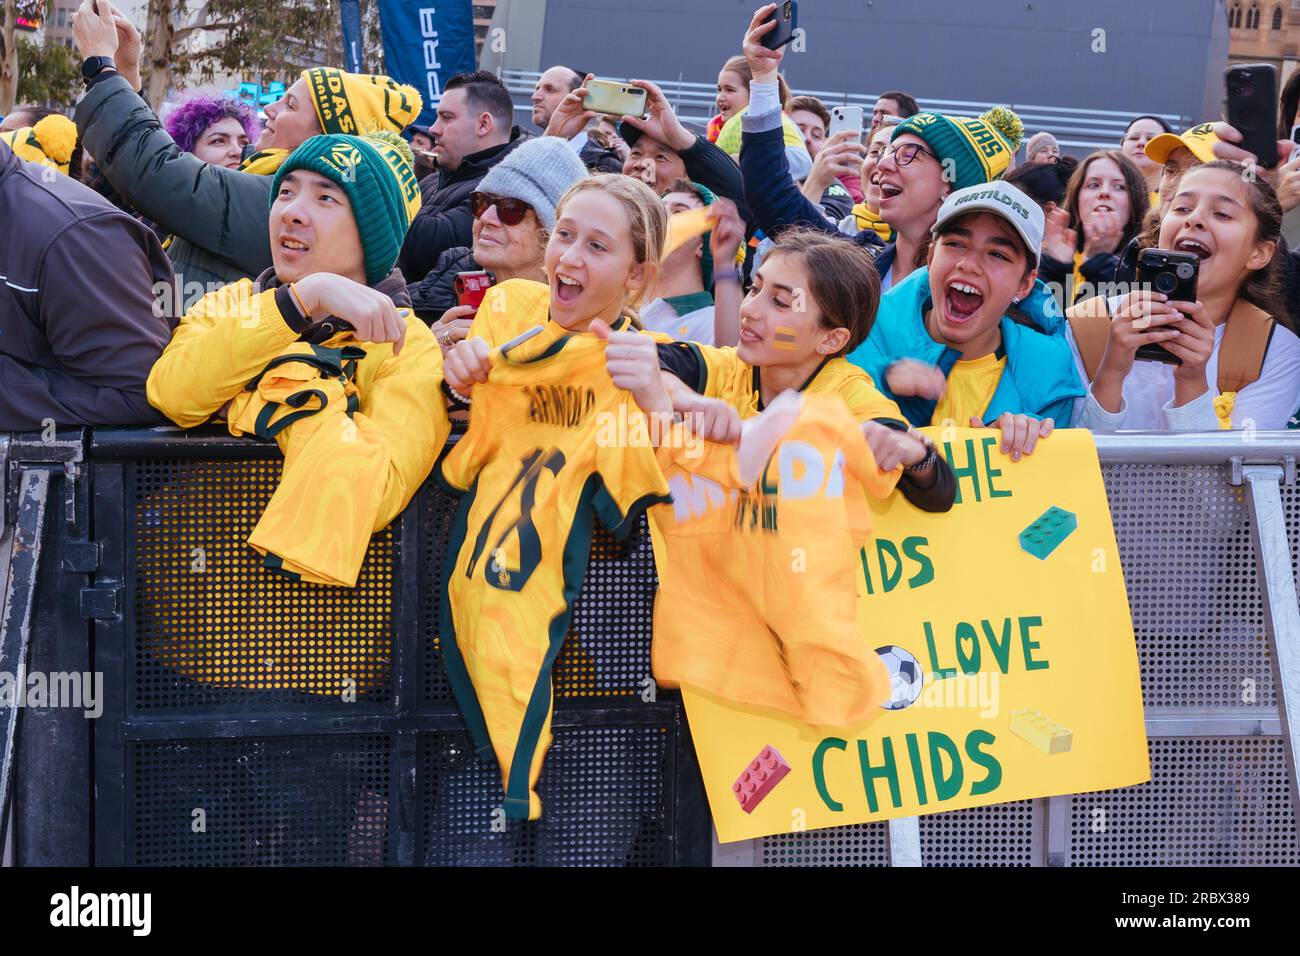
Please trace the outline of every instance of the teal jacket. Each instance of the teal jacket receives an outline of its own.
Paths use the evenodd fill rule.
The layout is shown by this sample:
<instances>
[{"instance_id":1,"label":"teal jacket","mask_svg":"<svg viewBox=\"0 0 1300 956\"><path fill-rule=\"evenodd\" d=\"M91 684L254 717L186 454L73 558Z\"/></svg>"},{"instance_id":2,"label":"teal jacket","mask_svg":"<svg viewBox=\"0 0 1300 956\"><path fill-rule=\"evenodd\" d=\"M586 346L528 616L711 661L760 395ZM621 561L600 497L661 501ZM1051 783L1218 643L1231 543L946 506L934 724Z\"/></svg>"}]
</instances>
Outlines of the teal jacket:
<instances>
[{"instance_id":1,"label":"teal jacket","mask_svg":"<svg viewBox=\"0 0 1300 956\"><path fill-rule=\"evenodd\" d=\"M1086 394L1064 333L1065 320L1053 296L1041 281L1036 281L1034 289L1020 304L1020 309L1038 328L1031 328L1005 316L1000 321L1002 345L998 353L1006 356L1006 367L982 420L991 425L1005 412L1028 415L1037 419L1052 418L1059 427L1069 427L1075 399ZM896 397L887 386L885 371L890 364L906 357L939 367L947 376L962 353L931 339L922 316L931 304L928 269L920 268L891 288L883 297L868 339L847 356L851 362L866 370L881 391L896 402L909 421L917 427L930 425L937 402L913 396Z\"/></svg>"}]
</instances>

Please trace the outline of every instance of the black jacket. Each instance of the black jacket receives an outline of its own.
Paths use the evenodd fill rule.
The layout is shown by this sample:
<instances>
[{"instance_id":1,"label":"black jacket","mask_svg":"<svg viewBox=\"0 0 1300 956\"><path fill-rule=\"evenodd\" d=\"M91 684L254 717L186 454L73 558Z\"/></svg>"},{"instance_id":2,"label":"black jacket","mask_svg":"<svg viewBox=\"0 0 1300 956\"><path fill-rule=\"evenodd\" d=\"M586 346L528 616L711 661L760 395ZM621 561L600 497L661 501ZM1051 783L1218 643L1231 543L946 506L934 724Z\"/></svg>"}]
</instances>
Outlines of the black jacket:
<instances>
[{"instance_id":1,"label":"black jacket","mask_svg":"<svg viewBox=\"0 0 1300 956\"><path fill-rule=\"evenodd\" d=\"M184 286L199 293L186 295L190 302L215 287L259 274L272 264L268 224L272 176L247 173L205 163L192 153L181 151L149 106L119 74L104 73L95 81L76 107L75 118L85 146L106 178L129 204L173 237L166 250Z\"/></svg>"},{"instance_id":2,"label":"black jacket","mask_svg":"<svg viewBox=\"0 0 1300 956\"><path fill-rule=\"evenodd\" d=\"M169 340L176 321L173 270L153 231L78 181L18 159L7 145L0 144L0 279L0 431L38 429L49 419L60 425L117 425L155 423L164 419L146 400L145 385L149 372Z\"/></svg>"},{"instance_id":3,"label":"black jacket","mask_svg":"<svg viewBox=\"0 0 1300 956\"><path fill-rule=\"evenodd\" d=\"M472 218L469 197L487 172L527 138L516 125L508 142L467 156L455 171L439 170L437 188L420 209L407 232L398 264L408 283L417 283L427 275L443 252L450 248L471 245Z\"/></svg>"},{"instance_id":4,"label":"black jacket","mask_svg":"<svg viewBox=\"0 0 1300 956\"><path fill-rule=\"evenodd\" d=\"M589 138L577 155L589 170L593 172L621 173L624 165L623 160L612 150L601 146Z\"/></svg>"},{"instance_id":5,"label":"black jacket","mask_svg":"<svg viewBox=\"0 0 1300 956\"><path fill-rule=\"evenodd\" d=\"M1072 301L1059 303L1065 308L1082 299L1100 294L1099 285L1115 283L1122 266L1125 249L1118 253L1099 253L1089 257L1080 264L1080 272L1083 280L1090 288L1073 289ZM1062 289L1062 295L1068 294L1068 289L1072 284L1074 264L1060 261L1042 252L1038 272L1040 278L1055 289Z\"/></svg>"},{"instance_id":6,"label":"black jacket","mask_svg":"<svg viewBox=\"0 0 1300 956\"><path fill-rule=\"evenodd\" d=\"M439 320L444 312L458 304L454 283L456 274L465 271L476 271L482 268L474 259L471 247L463 246L446 250L438 258L434 266L420 282L409 284L408 289L415 312L428 326Z\"/></svg>"}]
</instances>

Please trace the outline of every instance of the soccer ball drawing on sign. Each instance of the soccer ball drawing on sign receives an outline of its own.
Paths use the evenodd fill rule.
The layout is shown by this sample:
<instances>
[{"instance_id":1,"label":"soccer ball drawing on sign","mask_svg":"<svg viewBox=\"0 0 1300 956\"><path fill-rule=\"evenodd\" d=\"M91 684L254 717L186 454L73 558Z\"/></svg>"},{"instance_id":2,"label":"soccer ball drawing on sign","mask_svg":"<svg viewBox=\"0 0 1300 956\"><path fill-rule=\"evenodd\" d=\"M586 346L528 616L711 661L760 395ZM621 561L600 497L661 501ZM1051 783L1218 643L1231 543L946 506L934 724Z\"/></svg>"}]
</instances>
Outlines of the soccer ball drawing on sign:
<instances>
[{"instance_id":1,"label":"soccer ball drawing on sign","mask_svg":"<svg viewBox=\"0 0 1300 956\"><path fill-rule=\"evenodd\" d=\"M887 669L891 691L890 697L881 707L890 710L900 710L915 702L920 695L924 682L923 669L917 659L908 651L898 646L888 645L875 649Z\"/></svg>"}]
</instances>

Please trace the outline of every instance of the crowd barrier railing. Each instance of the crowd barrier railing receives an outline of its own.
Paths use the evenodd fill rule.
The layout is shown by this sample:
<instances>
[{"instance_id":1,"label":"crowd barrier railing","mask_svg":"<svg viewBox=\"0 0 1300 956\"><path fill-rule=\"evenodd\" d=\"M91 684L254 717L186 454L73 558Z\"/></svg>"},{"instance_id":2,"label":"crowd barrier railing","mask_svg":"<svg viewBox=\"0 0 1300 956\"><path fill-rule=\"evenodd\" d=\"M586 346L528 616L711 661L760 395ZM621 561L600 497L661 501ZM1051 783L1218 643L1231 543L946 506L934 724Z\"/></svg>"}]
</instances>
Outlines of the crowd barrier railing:
<instances>
[{"instance_id":1,"label":"crowd barrier railing","mask_svg":"<svg viewBox=\"0 0 1300 956\"><path fill-rule=\"evenodd\" d=\"M1294 480L1300 437L1289 433L1099 436L1097 441L1133 612L1153 777L1141 786L717 845L679 697L654 687L649 655L656 576L644 524L627 545L599 535L555 675L555 741L542 774L543 819L533 824L503 819L498 775L474 753L452 699L439 656L438 596L452 503L428 483L394 524L374 538L356 589L325 588L272 576L244 542L279 478L276 446L203 429L188 433L159 427L0 437L6 532L0 540L0 673L40 674L84 699L0 706L0 806L12 809L12 858L18 865L828 865L1297 865L1296 721L1300 708L1300 613L1293 576L1300 557L1300 493Z\"/></svg>"}]
</instances>

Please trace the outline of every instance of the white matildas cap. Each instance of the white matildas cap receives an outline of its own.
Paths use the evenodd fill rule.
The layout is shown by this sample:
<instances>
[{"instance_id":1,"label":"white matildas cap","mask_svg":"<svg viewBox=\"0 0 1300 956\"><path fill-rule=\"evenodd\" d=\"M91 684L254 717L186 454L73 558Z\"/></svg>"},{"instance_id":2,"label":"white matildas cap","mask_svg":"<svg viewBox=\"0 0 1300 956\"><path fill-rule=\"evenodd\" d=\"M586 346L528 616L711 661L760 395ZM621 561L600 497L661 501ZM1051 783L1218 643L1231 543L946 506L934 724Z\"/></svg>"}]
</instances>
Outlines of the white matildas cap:
<instances>
[{"instance_id":1,"label":"white matildas cap","mask_svg":"<svg viewBox=\"0 0 1300 956\"><path fill-rule=\"evenodd\" d=\"M1014 185L1000 181L993 181L954 191L944 199L931 233L938 237L955 218L977 212L989 212L1006 220L1018 233L1029 250L1034 265L1038 266L1045 225L1044 213L1037 203Z\"/></svg>"}]
</instances>

